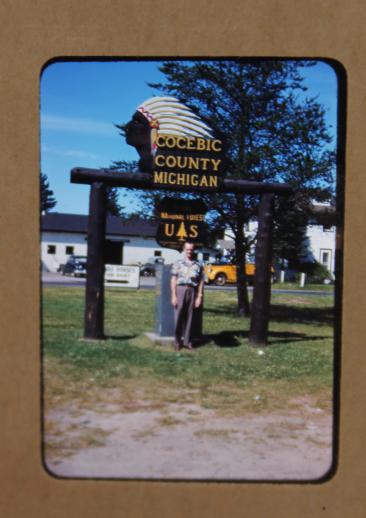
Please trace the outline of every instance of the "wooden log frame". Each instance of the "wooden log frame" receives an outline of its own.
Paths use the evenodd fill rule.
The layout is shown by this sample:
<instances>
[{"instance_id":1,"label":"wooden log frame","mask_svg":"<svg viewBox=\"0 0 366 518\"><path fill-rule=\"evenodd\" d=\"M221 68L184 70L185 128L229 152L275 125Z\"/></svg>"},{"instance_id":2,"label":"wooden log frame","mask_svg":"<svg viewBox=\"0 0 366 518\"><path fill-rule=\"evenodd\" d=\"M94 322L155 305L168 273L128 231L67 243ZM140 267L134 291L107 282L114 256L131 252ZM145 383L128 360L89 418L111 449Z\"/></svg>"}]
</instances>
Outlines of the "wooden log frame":
<instances>
[{"instance_id":1,"label":"wooden log frame","mask_svg":"<svg viewBox=\"0 0 366 518\"><path fill-rule=\"evenodd\" d=\"M258 216L258 231L255 256L255 266L254 285L252 305L252 313L250 325L249 340L249 344L253 346L263 346L267 345L268 337L268 329L270 306L271 284L272 243L273 229L274 193L264 193L261 197Z\"/></svg>"},{"instance_id":2,"label":"wooden log frame","mask_svg":"<svg viewBox=\"0 0 366 518\"><path fill-rule=\"evenodd\" d=\"M108 169L90 169L77 167L71 170L71 183L91 184L88 235L88 251L84 335L84 339L104 339L103 321L104 317L104 286L103 282L104 266L104 245L106 221L106 193L105 186L126 187L152 190L157 188L153 183L151 175L147 173L116 172ZM223 179L216 191L261 195L258 219L258 236L256 250L256 269L254 283L252 310L249 338L249 343L254 346L266 346L268 341L268 328L271 288L271 270L273 215L274 195L291 195L292 189L288 184L255 182L251 181ZM175 190L173 186L159 186L159 190Z\"/></svg>"},{"instance_id":3,"label":"wooden log frame","mask_svg":"<svg viewBox=\"0 0 366 518\"><path fill-rule=\"evenodd\" d=\"M92 169L76 167L71 170L71 183L86 184L91 184L94 182L102 182L108 186L136 188L154 190L177 190L175 185L169 186L168 185L160 186L154 185L151 174L145 173L117 172L110 169ZM287 195L291 194L292 190L288 184L282 183L269 183L241 180L223 179L220 183L218 188L214 192L225 192L253 194L273 193L280 195ZM206 189L201 187L199 192L203 192L212 193L212 189Z\"/></svg>"},{"instance_id":4,"label":"wooden log frame","mask_svg":"<svg viewBox=\"0 0 366 518\"><path fill-rule=\"evenodd\" d=\"M104 339L104 249L106 222L106 208L107 204L106 189L103 182L92 182L90 193L88 230L87 239L88 246L86 290L84 325L84 339Z\"/></svg>"}]
</instances>

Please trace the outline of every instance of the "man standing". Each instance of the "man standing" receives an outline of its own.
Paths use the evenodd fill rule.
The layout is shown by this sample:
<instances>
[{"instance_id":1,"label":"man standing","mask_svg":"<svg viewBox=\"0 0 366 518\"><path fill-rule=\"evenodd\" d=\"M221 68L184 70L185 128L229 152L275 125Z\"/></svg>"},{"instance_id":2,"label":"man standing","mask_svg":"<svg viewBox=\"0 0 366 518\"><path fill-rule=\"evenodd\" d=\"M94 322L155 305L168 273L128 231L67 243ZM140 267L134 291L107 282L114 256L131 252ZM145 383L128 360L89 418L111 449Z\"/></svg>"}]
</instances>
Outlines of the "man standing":
<instances>
[{"instance_id":1,"label":"man standing","mask_svg":"<svg viewBox=\"0 0 366 518\"><path fill-rule=\"evenodd\" d=\"M175 311L175 326L174 349L178 352L182 345L182 336L183 338L183 345L192 351L192 320L194 308L198 308L202 304L204 283L203 274L203 268L197 261L193 260L194 244L189 242L185 242L183 249L184 258L175 262L172 268L171 287L171 301Z\"/></svg>"}]
</instances>

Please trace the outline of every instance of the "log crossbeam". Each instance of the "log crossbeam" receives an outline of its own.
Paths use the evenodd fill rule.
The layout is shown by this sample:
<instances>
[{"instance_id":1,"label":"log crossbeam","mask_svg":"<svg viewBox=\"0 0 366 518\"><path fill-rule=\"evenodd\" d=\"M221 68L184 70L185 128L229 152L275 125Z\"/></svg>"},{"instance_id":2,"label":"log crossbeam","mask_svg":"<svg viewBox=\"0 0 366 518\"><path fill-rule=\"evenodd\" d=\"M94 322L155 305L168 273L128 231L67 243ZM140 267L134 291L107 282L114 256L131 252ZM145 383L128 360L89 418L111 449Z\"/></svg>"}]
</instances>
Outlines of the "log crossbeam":
<instances>
[{"instance_id":1,"label":"log crossbeam","mask_svg":"<svg viewBox=\"0 0 366 518\"><path fill-rule=\"evenodd\" d=\"M92 184L95 182L102 182L107 186L136 188L152 190L160 190L160 189L177 191L177 185L154 185L152 175L145 173L117 172L112 169L93 169L76 167L71 170L71 183L86 184ZM241 180L224 179L222 179L216 192L255 194L272 193L279 195L289 195L292 190L288 184L282 183L269 183ZM208 194L213 189L200 187L199 192L207 191Z\"/></svg>"}]
</instances>

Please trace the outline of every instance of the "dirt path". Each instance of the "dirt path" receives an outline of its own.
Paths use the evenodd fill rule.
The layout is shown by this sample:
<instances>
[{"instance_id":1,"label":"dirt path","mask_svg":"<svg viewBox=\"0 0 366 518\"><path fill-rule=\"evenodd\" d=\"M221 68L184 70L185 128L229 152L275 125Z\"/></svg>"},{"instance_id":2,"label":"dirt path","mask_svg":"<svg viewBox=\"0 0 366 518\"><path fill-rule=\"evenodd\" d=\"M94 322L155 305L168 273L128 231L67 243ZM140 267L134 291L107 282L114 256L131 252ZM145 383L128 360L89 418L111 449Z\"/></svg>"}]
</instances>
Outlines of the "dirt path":
<instances>
[{"instance_id":1,"label":"dirt path","mask_svg":"<svg viewBox=\"0 0 366 518\"><path fill-rule=\"evenodd\" d=\"M46 463L49 470L56 475L64 477L119 478L145 479L282 480L313 480L322 477L331 466L332 419L326 412L303 400L295 411L254 414L235 417L220 417L212 410L191 404L170 404L158 409L148 402L141 403L139 407L122 413L117 405L103 406L92 411L75 408L53 410L47 414Z\"/></svg>"}]
</instances>

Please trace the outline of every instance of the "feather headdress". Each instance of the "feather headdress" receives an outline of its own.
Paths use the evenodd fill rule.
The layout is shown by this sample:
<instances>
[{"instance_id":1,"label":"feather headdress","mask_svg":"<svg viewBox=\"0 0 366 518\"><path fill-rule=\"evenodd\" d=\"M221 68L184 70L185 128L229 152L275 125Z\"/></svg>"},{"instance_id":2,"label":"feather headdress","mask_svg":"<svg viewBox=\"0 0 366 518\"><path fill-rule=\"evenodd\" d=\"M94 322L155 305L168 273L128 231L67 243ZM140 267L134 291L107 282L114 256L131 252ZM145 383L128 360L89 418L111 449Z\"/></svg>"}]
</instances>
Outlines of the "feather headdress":
<instances>
[{"instance_id":1,"label":"feather headdress","mask_svg":"<svg viewBox=\"0 0 366 518\"><path fill-rule=\"evenodd\" d=\"M157 135L162 134L168 134L177 135L185 137L199 137L208 139L212 138L212 130L194 114L192 110L181 103L175 97L152 97L141 104L136 110L142 113L148 120L152 131L151 138L152 149L154 153L156 147L155 142Z\"/></svg>"}]
</instances>

